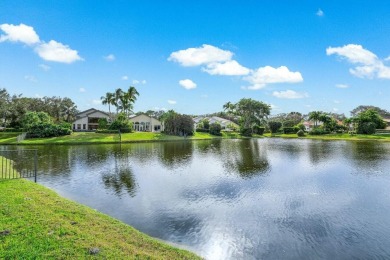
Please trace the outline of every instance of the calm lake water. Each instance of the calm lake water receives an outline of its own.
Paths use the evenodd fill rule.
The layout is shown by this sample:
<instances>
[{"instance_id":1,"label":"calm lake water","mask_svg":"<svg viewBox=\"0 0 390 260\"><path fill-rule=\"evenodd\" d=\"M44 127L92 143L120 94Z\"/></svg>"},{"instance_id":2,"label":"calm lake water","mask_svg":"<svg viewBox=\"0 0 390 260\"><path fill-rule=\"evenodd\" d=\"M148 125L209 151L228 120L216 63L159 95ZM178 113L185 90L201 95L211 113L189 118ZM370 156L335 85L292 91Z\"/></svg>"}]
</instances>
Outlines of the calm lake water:
<instances>
[{"instance_id":1,"label":"calm lake water","mask_svg":"<svg viewBox=\"0 0 390 260\"><path fill-rule=\"evenodd\" d=\"M208 259L361 259L390 259L390 143L268 139L248 140L224 140L107 145L63 146L39 146L39 175L38 182L55 190L63 196L87 205L121 220L150 235L182 246Z\"/></svg>"}]
</instances>

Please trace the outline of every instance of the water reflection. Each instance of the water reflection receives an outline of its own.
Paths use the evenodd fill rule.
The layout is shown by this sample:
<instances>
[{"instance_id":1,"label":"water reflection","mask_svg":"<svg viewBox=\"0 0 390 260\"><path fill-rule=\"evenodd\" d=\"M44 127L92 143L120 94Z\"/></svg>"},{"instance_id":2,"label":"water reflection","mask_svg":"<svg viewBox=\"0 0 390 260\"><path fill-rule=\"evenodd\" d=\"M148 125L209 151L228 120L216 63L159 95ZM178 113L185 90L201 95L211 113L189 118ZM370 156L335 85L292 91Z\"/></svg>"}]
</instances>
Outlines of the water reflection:
<instances>
[{"instance_id":1,"label":"water reflection","mask_svg":"<svg viewBox=\"0 0 390 260\"><path fill-rule=\"evenodd\" d=\"M184 167L190 164L192 159L193 151L193 142L189 141L182 142L167 142L159 146L158 156L163 165L169 169L173 169L177 167Z\"/></svg>"},{"instance_id":2,"label":"water reflection","mask_svg":"<svg viewBox=\"0 0 390 260\"><path fill-rule=\"evenodd\" d=\"M124 168L115 169L116 171L112 173L111 171L107 173L103 173L102 175L102 179L106 189L110 189L114 190L115 194L119 196L120 197L122 196L124 191L128 193L131 197L135 197L137 185L135 181L135 178L130 168L126 167Z\"/></svg>"}]
</instances>

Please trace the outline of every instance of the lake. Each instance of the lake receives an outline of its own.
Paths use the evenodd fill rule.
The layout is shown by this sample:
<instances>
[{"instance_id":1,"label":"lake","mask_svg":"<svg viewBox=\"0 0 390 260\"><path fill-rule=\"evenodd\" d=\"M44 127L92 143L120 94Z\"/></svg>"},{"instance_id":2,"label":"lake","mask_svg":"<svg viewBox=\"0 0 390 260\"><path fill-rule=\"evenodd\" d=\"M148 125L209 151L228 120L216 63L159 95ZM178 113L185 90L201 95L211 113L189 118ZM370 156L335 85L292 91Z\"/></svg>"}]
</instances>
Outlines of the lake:
<instances>
[{"instance_id":1,"label":"lake","mask_svg":"<svg viewBox=\"0 0 390 260\"><path fill-rule=\"evenodd\" d=\"M124 144L116 145L38 146L38 182L57 191L60 195L89 206L123 221L150 235L190 250L208 259L352 259L390 259L390 143L366 142L269 139L271 138L245 140L222 140ZM33 148L29 146L16 149Z\"/></svg>"}]
</instances>

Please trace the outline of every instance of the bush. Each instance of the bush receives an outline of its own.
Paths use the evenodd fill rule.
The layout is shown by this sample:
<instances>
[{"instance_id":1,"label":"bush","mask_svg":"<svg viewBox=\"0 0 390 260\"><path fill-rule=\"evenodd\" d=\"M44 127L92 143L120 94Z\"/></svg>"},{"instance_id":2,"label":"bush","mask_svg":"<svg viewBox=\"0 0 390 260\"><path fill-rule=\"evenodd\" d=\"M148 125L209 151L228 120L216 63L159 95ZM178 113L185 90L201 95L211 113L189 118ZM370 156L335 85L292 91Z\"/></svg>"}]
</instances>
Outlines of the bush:
<instances>
[{"instance_id":1,"label":"bush","mask_svg":"<svg viewBox=\"0 0 390 260\"><path fill-rule=\"evenodd\" d=\"M294 134L298 132L299 130L299 128L297 127L283 127L283 133L286 134Z\"/></svg>"},{"instance_id":2,"label":"bush","mask_svg":"<svg viewBox=\"0 0 390 260\"><path fill-rule=\"evenodd\" d=\"M37 138L56 137L66 135L70 135L73 131L69 128L63 126L50 123L39 123L30 126L28 131L27 132L27 137L30 138Z\"/></svg>"},{"instance_id":3,"label":"bush","mask_svg":"<svg viewBox=\"0 0 390 260\"><path fill-rule=\"evenodd\" d=\"M98 121L98 129L108 129L108 120L105 118L100 118Z\"/></svg>"},{"instance_id":4,"label":"bush","mask_svg":"<svg viewBox=\"0 0 390 260\"><path fill-rule=\"evenodd\" d=\"M197 127L196 132L202 132L209 133L209 130L207 129L202 128L198 128Z\"/></svg>"},{"instance_id":5,"label":"bush","mask_svg":"<svg viewBox=\"0 0 390 260\"><path fill-rule=\"evenodd\" d=\"M5 132L22 132L22 129L18 128L6 128L2 131Z\"/></svg>"},{"instance_id":6,"label":"bush","mask_svg":"<svg viewBox=\"0 0 390 260\"><path fill-rule=\"evenodd\" d=\"M349 133L348 131L349 135L354 136L352 135L356 135L356 131L349 131Z\"/></svg>"},{"instance_id":7,"label":"bush","mask_svg":"<svg viewBox=\"0 0 390 260\"><path fill-rule=\"evenodd\" d=\"M309 133L311 135L320 135L329 134L330 132L322 128L316 128L312 129Z\"/></svg>"},{"instance_id":8,"label":"bush","mask_svg":"<svg viewBox=\"0 0 390 260\"><path fill-rule=\"evenodd\" d=\"M303 131L307 130L306 129L303 123L300 123L295 126L296 127L301 130Z\"/></svg>"},{"instance_id":9,"label":"bush","mask_svg":"<svg viewBox=\"0 0 390 260\"><path fill-rule=\"evenodd\" d=\"M305 136L305 134L303 130L299 130L297 133L298 138L299 137L301 137Z\"/></svg>"},{"instance_id":10,"label":"bush","mask_svg":"<svg viewBox=\"0 0 390 260\"><path fill-rule=\"evenodd\" d=\"M358 124L357 129L357 133L360 134L374 134L376 129L376 124L373 122L366 122L364 123Z\"/></svg>"},{"instance_id":11,"label":"bush","mask_svg":"<svg viewBox=\"0 0 390 260\"><path fill-rule=\"evenodd\" d=\"M246 136L248 137L252 136L252 130L251 128L247 128L241 127L240 130L240 132L242 136Z\"/></svg>"},{"instance_id":12,"label":"bush","mask_svg":"<svg viewBox=\"0 0 390 260\"><path fill-rule=\"evenodd\" d=\"M270 130L273 135L275 133L281 128L282 124L282 123L277 121L269 121L268 124Z\"/></svg>"},{"instance_id":13,"label":"bush","mask_svg":"<svg viewBox=\"0 0 390 260\"><path fill-rule=\"evenodd\" d=\"M222 127L221 126L219 123L213 123L209 125L209 128L210 134L218 136L221 136L222 135L221 132Z\"/></svg>"},{"instance_id":14,"label":"bush","mask_svg":"<svg viewBox=\"0 0 390 260\"><path fill-rule=\"evenodd\" d=\"M253 131L255 134L262 135L263 135L265 130L265 127L255 126L253 127Z\"/></svg>"},{"instance_id":15,"label":"bush","mask_svg":"<svg viewBox=\"0 0 390 260\"><path fill-rule=\"evenodd\" d=\"M123 132L122 129L126 129L130 129L129 132L132 132L133 126L132 122L129 121L124 113L120 113L116 119L112 123L109 127L108 129L111 130L121 130L121 132ZM128 130L124 130L126 131Z\"/></svg>"}]
</instances>

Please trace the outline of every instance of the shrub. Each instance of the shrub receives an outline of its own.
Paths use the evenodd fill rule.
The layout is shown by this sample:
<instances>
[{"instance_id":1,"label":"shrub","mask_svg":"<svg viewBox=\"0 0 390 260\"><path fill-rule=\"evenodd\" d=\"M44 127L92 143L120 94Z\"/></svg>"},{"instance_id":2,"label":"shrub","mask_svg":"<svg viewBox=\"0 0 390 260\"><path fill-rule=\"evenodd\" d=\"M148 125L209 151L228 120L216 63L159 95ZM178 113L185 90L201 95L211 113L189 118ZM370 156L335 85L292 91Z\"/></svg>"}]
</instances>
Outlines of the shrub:
<instances>
[{"instance_id":1,"label":"shrub","mask_svg":"<svg viewBox=\"0 0 390 260\"><path fill-rule=\"evenodd\" d=\"M108 129L108 120L105 118L100 118L98 121L98 129Z\"/></svg>"},{"instance_id":2,"label":"shrub","mask_svg":"<svg viewBox=\"0 0 390 260\"><path fill-rule=\"evenodd\" d=\"M299 137L301 137L305 136L305 134L303 130L299 130L297 133L298 138Z\"/></svg>"},{"instance_id":3,"label":"shrub","mask_svg":"<svg viewBox=\"0 0 390 260\"><path fill-rule=\"evenodd\" d=\"M265 127L257 126L257 125L253 127L253 131L254 133L259 135L263 135L264 131L265 131Z\"/></svg>"},{"instance_id":4,"label":"shrub","mask_svg":"<svg viewBox=\"0 0 390 260\"><path fill-rule=\"evenodd\" d=\"M306 129L303 123L300 123L295 126L296 127L301 130L303 131L307 130Z\"/></svg>"},{"instance_id":5,"label":"shrub","mask_svg":"<svg viewBox=\"0 0 390 260\"><path fill-rule=\"evenodd\" d=\"M124 129L130 129L129 132L132 132L133 126L132 122L129 121L124 113L120 113L116 119L112 123L109 127L108 129L111 130L121 130L123 132L122 130ZM126 131L128 130L124 130Z\"/></svg>"},{"instance_id":6,"label":"shrub","mask_svg":"<svg viewBox=\"0 0 390 260\"><path fill-rule=\"evenodd\" d=\"M208 119L207 118L202 120L204 130L205 129L209 129L210 128L210 124Z\"/></svg>"},{"instance_id":7,"label":"shrub","mask_svg":"<svg viewBox=\"0 0 390 260\"><path fill-rule=\"evenodd\" d=\"M221 126L219 123L214 123L210 124L209 128L210 134L220 136L222 135L221 132L222 127Z\"/></svg>"},{"instance_id":8,"label":"shrub","mask_svg":"<svg viewBox=\"0 0 390 260\"><path fill-rule=\"evenodd\" d=\"M298 132L299 130L299 128L295 127L283 127L283 133L286 134L294 134Z\"/></svg>"},{"instance_id":9,"label":"shrub","mask_svg":"<svg viewBox=\"0 0 390 260\"><path fill-rule=\"evenodd\" d=\"M18 128L6 128L2 131L7 132L22 132L22 129Z\"/></svg>"},{"instance_id":10,"label":"shrub","mask_svg":"<svg viewBox=\"0 0 390 260\"><path fill-rule=\"evenodd\" d=\"M252 136L252 129L250 128L241 127L240 130L240 132L242 136L246 136L248 137Z\"/></svg>"},{"instance_id":11,"label":"shrub","mask_svg":"<svg viewBox=\"0 0 390 260\"><path fill-rule=\"evenodd\" d=\"M311 135L320 135L329 134L330 132L322 128L316 128L312 129L309 133Z\"/></svg>"},{"instance_id":12,"label":"shrub","mask_svg":"<svg viewBox=\"0 0 390 260\"><path fill-rule=\"evenodd\" d=\"M356 135L356 131L349 131L349 133L348 131L349 135L354 136L352 135Z\"/></svg>"},{"instance_id":13,"label":"shrub","mask_svg":"<svg viewBox=\"0 0 390 260\"><path fill-rule=\"evenodd\" d=\"M376 129L376 124L373 122L366 122L364 123L358 124L357 129L357 133L360 134L374 134Z\"/></svg>"},{"instance_id":14,"label":"shrub","mask_svg":"<svg viewBox=\"0 0 390 260\"><path fill-rule=\"evenodd\" d=\"M275 133L281 128L282 124L282 123L277 121L269 121L268 124L270 130L273 135Z\"/></svg>"},{"instance_id":15,"label":"shrub","mask_svg":"<svg viewBox=\"0 0 390 260\"><path fill-rule=\"evenodd\" d=\"M37 138L54 137L66 135L70 135L72 132L70 128L63 127L60 125L58 125L50 123L40 123L32 125L31 125L28 131L27 132L27 137L30 138Z\"/></svg>"}]
</instances>

